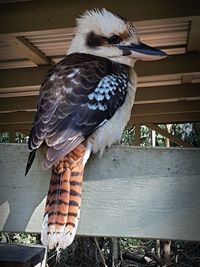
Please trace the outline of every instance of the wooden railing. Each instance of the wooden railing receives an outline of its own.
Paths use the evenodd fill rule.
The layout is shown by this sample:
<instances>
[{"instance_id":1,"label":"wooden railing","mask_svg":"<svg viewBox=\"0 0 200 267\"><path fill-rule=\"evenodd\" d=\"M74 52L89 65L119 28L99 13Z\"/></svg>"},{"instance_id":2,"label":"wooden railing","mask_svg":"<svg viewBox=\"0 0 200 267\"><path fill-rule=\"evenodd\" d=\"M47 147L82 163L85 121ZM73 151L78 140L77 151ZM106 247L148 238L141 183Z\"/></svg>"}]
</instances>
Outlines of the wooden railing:
<instances>
[{"instance_id":1,"label":"wooden railing","mask_svg":"<svg viewBox=\"0 0 200 267\"><path fill-rule=\"evenodd\" d=\"M200 149L190 148L155 148L133 147L114 147L105 153L102 158L93 155L86 167L81 212L81 218L78 230L78 235L97 236L126 237L187 240L200 241ZM0 144L0 231L17 232L40 232L45 200L49 184L50 171L43 171L41 167L42 153L38 154L29 174L25 177L24 172L28 155L27 146L19 144ZM45 266L45 248L41 246L0 245L0 266L12 266L17 262L19 266Z\"/></svg>"}]
</instances>

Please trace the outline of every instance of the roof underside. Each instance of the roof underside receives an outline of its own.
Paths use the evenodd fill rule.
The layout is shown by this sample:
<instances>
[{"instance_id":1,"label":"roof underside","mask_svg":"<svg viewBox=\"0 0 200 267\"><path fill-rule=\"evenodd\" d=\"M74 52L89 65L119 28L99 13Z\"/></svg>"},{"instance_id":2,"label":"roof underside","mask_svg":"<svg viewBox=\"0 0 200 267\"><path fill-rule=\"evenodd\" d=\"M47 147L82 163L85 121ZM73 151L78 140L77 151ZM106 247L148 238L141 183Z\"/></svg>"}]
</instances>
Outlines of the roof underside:
<instances>
[{"instance_id":1,"label":"roof underside","mask_svg":"<svg viewBox=\"0 0 200 267\"><path fill-rule=\"evenodd\" d=\"M168 53L170 57L161 61L136 63L136 69L138 76L138 89L136 97L136 102L130 124L139 123L143 124L148 122L159 123L200 122L200 34L200 10L198 1L190 1L190 4L178 0L170 1L154 1L136 0L134 1L115 1L115 5L101 0L101 5L119 13L133 22L138 29L142 42L161 49ZM5 4L0 5L0 97L0 131L13 130L24 130L30 128L35 111L39 87L43 76L50 67L64 57L73 35L75 17L87 8L98 7L98 1L82 1L70 4L63 0L56 1L29 1Z\"/></svg>"}]
</instances>

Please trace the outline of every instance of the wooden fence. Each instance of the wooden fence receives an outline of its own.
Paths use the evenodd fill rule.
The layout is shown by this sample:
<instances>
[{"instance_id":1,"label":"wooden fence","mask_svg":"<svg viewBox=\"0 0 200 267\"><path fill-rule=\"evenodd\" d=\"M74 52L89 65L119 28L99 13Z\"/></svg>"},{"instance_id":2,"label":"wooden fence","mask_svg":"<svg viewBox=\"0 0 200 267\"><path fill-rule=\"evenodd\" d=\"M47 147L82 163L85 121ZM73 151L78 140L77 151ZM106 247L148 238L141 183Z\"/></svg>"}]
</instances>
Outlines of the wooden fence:
<instances>
[{"instance_id":1,"label":"wooden fence","mask_svg":"<svg viewBox=\"0 0 200 267\"><path fill-rule=\"evenodd\" d=\"M78 230L78 235L97 236L105 236L168 239L193 240L200 241L200 149L195 148L161 148L127 147L115 147L104 153L103 157L93 156L90 160L85 173L83 196L81 211L81 218ZM27 232L40 232L46 194L48 190L50 171L43 171L41 167L41 155L37 156L30 173L25 177L24 172L28 154L26 145L18 144L0 144L0 231Z\"/></svg>"}]
</instances>

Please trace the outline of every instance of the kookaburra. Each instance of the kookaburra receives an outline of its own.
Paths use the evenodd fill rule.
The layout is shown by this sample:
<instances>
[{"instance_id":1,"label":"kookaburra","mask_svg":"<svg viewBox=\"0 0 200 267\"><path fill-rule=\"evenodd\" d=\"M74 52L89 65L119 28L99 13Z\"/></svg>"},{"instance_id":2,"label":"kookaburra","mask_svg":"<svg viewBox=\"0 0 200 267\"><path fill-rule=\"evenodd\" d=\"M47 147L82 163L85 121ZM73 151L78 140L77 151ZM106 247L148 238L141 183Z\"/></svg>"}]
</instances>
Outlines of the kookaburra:
<instances>
[{"instance_id":1,"label":"kookaburra","mask_svg":"<svg viewBox=\"0 0 200 267\"><path fill-rule=\"evenodd\" d=\"M77 26L67 55L48 72L42 83L35 117L28 144L30 152L26 170L27 173L33 161L37 149L45 142L47 148L46 157L43 162L43 169L52 168L52 173L43 222L41 238L42 242L51 249L57 246L65 248L71 244L74 238L79 220L83 175L84 167L91 153L100 152L102 154L105 149L120 140L124 129L130 117L135 95L137 82L134 67L136 60L156 60L166 57L165 53L157 49L148 46L140 42L139 36L133 24L120 16L103 8L86 11L77 20Z\"/></svg>"}]
</instances>

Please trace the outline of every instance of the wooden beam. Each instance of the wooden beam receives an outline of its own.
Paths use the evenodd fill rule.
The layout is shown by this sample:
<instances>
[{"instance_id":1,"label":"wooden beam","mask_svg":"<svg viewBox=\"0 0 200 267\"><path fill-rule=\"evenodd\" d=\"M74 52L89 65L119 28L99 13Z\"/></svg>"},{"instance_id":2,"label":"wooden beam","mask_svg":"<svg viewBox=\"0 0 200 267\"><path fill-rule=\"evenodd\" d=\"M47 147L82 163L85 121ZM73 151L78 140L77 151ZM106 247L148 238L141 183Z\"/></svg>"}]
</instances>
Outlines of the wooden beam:
<instances>
[{"instance_id":1,"label":"wooden beam","mask_svg":"<svg viewBox=\"0 0 200 267\"><path fill-rule=\"evenodd\" d=\"M136 71L138 76L141 77L153 76L166 75L180 74L189 73L200 73L200 53L189 53L184 55L180 55L172 56L161 61L147 62L140 62L142 61L136 63ZM50 66L41 66L39 67L32 67L28 68L0 70L0 93L2 88L19 87L25 88L24 87L37 85L37 86L41 84L42 79L47 72L50 68Z\"/></svg>"},{"instance_id":2,"label":"wooden beam","mask_svg":"<svg viewBox=\"0 0 200 267\"><path fill-rule=\"evenodd\" d=\"M135 124L136 123L144 124L149 122L158 124L177 123L196 122L200 122L200 112L186 112L188 113L183 113L165 114L145 115L131 116L131 118L129 122L128 121L128 126L131 126Z\"/></svg>"},{"instance_id":3,"label":"wooden beam","mask_svg":"<svg viewBox=\"0 0 200 267\"><path fill-rule=\"evenodd\" d=\"M192 77L193 79L192 74L192 73L188 74L184 74L182 77L182 84L183 84L187 83L185 84L190 83L192 82Z\"/></svg>"},{"instance_id":4,"label":"wooden beam","mask_svg":"<svg viewBox=\"0 0 200 267\"><path fill-rule=\"evenodd\" d=\"M28 58L29 60L33 62L37 65L51 65L53 64L49 58L48 58L40 51L34 46L26 39L23 37L22 36L18 37L6 36L8 37L2 37L2 38L8 45L14 49L19 50L23 52L24 58Z\"/></svg>"},{"instance_id":5,"label":"wooden beam","mask_svg":"<svg viewBox=\"0 0 200 267\"><path fill-rule=\"evenodd\" d=\"M152 123L146 123L145 125L152 130L156 132L169 139L173 142L181 146L186 147L193 147L193 145L187 142L182 140L175 136L169 133L167 130L163 129L162 129L158 126Z\"/></svg>"},{"instance_id":6,"label":"wooden beam","mask_svg":"<svg viewBox=\"0 0 200 267\"><path fill-rule=\"evenodd\" d=\"M32 127L32 122L28 122L30 123L26 123L10 124L0 124L0 132L7 132L12 131L12 130L16 132L18 131L23 133L27 135L29 135L30 131Z\"/></svg>"},{"instance_id":7,"label":"wooden beam","mask_svg":"<svg viewBox=\"0 0 200 267\"><path fill-rule=\"evenodd\" d=\"M0 83L0 91L1 93L1 88L8 88L12 87L16 88L18 87L22 88L30 86L37 86L41 84L44 76L48 71L51 67L49 66L42 66L38 67L35 67L14 69L0 70L0 78L1 76Z\"/></svg>"},{"instance_id":8,"label":"wooden beam","mask_svg":"<svg viewBox=\"0 0 200 267\"><path fill-rule=\"evenodd\" d=\"M200 84L184 84L182 85L163 86L157 87L139 87L137 90L135 104L146 104L153 103L170 102L190 100L200 100ZM38 101L38 96L36 95L18 97L2 97L0 92L0 113L8 112L13 111L21 111L32 110L36 109L37 99ZM8 93L7 95L12 95L12 93ZM34 90L34 93L39 92Z\"/></svg>"},{"instance_id":9,"label":"wooden beam","mask_svg":"<svg viewBox=\"0 0 200 267\"><path fill-rule=\"evenodd\" d=\"M200 72L200 52L195 52L197 53L189 53L182 55L178 55L170 56L167 58L163 60L159 61L152 61L144 62L140 61L136 62L136 67L135 65L136 73L140 76L146 76L165 75L183 73Z\"/></svg>"},{"instance_id":10,"label":"wooden beam","mask_svg":"<svg viewBox=\"0 0 200 267\"><path fill-rule=\"evenodd\" d=\"M0 98L0 113L19 111L31 111L36 110L37 100L38 100L38 96L28 96L24 97L16 97Z\"/></svg>"},{"instance_id":11,"label":"wooden beam","mask_svg":"<svg viewBox=\"0 0 200 267\"><path fill-rule=\"evenodd\" d=\"M86 167L82 200L80 222L78 229L78 235L100 236L174 239L200 241L200 230L199 226L200 216L200 166L199 162L200 154L200 149L196 148L155 148L133 147L116 147L105 152L101 160L97 155L91 158ZM41 228L45 202L49 184L50 171L44 171L41 166L42 156L37 154L35 161L28 175L24 177L24 171L28 155L27 145L7 144L0 144L0 157L1 165L0 188L0 231L29 232L40 232Z\"/></svg>"},{"instance_id":12,"label":"wooden beam","mask_svg":"<svg viewBox=\"0 0 200 267\"><path fill-rule=\"evenodd\" d=\"M32 122L34 118L35 112L31 111L32 112L19 112L5 113L1 113L0 116L0 125L14 124L19 124L30 123Z\"/></svg>"},{"instance_id":13,"label":"wooden beam","mask_svg":"<svg viewBox=\"0 0 200 267\"><path fill-rule=\"evenodd\" d=\"M191 22L189 34L187 45L187 52L194 51L200 51L200 30L199 32L200 26L200 19L198 18L194 19Z\"/></svg>"},{"instance_id":14,"label":"wooden beam","mask_svg":"<svg viewBox=\"0 0 200 267\"><path fill-rule=\"evenodd\" d=\"M136 146L140 146L141 142L141 125L139 124L135 124L135 140L134 145Z\"/></svg>"},{"instance_id":15,"label":"wooden beam","mask_svg":"<svg viewBox=\"0 0 200 267\"><path fill-rule=\"evenodd\" d=\"M0 98L4 98L6 101L6 98L12 98L25 97L32 96L30 97L38 96L40 88L40 85L36 85L36 86L17 87L5 88L0 88Z\"/></svg>"},{"instance_id":16,"label":"wooden beam","mask_svg":"<svg viewBox=\"0 0 200 267\"><path fill-rule=\"evenodd\" d=\"M195 122L200 122L200 112L191 112L193 113L187 112L189 113L181 113L169 114L153 115L149 115L131 116L131 118L128 124L128 126L132 126L136 123L144 124L150 122L158 124L176 123ZM26 116L24 122L23 120L19 121L9 122L2 124L0 122L0 132L5 132L11 130L20 131L28 135L29 135L30 131L32 127L32 121L33 117L31 115L31 118L28 115L28 118ZM27 119L30 119L30 120L31 121L27 121Z\"/></svg>"},{"instance_id":17,"label":"wooden beam","mask_svg":"<svg viewBox=\"0 0 200 267\"><path fill-rule=\"evenodd\" d=\"M9 130L9 142L11 143L15 143L16 139L16 131L14 130Z\"/></svg>"},{"instance_id":18,"label":"wooden beam","mask_svg":"<svg viewBox=\"0 0 200 267\"><path fill-rule=\"evenodd\" d=\"M35 1L16 3L1 5L0 22L1 27L0 29L0 33L14 33L35 31L42 30L57 29L75 26L75 18L83 12L84 10L96 7L105 7L120 14L130 20L139 21L169 18L192 16L199 16L199 6L198 1L192 0L189 4L180 0L169 1L159 0L154 0L153 6L152 10L152 3L145 0L137 0L133 1L129 0L125 3L119 0L116 0L114 4L111 2L104 0L100 2L97 0L92 0L73 2L68 3L64 0L52 1L54 0L49 0L47 1Z\"/></svg>"},{"instance_id":19,"label":"wooden beam","mask_svg":"<svg viewBox=\"0 0 200 267\"><path fill-rule=\"evenodd\" d=\"M173 100L180 100L195 99L199 99L200 97L200 84L196 83L197 84L187 84L173 85L167 86L147 87L141 87L137 88L136 95L136 103L142 103L169 102Z\"/></svg>"},{"instance_id":20,"label":"wooden beam","mask_svg":"<svg viewBox=\"0 0 200 267\"><path fill-rule=\"evenodd\" d=\"M165 114L169 116L171 116L171 114L188 113L198 113L199 115L200 109L200 100L198 101L184 101L168 103L164 103L144 104L138 104L134 105L133 110L133 116L148 116L152 115L156 116L158 115ZM22 123L29 123L33 120L35 113L34 111L17 111L19 112L0 113L0 124L8 124L15 123L13 124Z\"/></svg>"},{"instance_id":21,"label":"wooden beam","mask_svg":"<svg viewBox=\"0 0 200 267\"><path fill-rule=\"evenodd\" d=\"M192 112L200 112L200 100L195 100L197 101L184 101L174 102L162 103L142 104L137 104L133 106L133 116L144 115L163 114L183 113Z\"/></svg>"}]
</instances>

